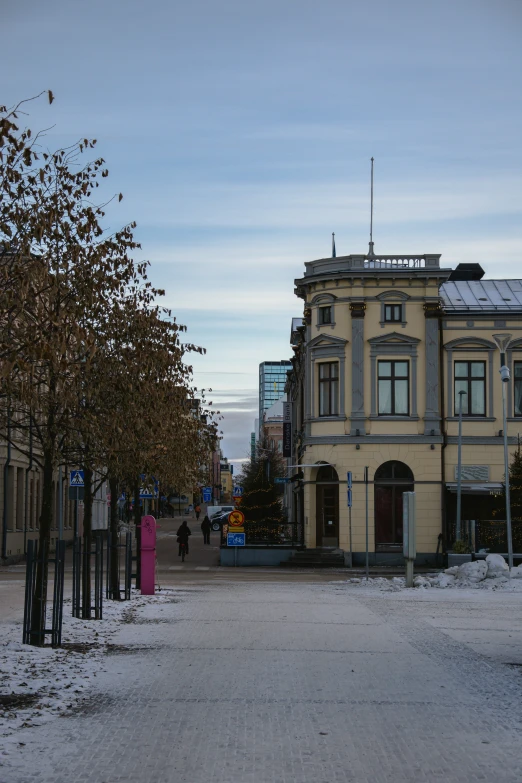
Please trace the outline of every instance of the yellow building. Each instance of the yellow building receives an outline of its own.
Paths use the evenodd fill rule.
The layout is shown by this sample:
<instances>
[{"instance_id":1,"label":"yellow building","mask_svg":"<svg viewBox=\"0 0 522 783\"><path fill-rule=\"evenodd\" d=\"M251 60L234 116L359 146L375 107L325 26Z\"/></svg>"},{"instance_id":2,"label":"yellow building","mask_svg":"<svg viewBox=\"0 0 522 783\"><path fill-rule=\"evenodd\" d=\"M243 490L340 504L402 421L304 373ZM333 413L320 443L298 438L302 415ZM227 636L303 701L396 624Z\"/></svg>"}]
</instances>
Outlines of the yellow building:
<instances>
[{"instance_id":1,"label":"yellow building","mask_svg":"<svg viewBox=\"0 0 522 783\"><path fill-rule=\"evenodd\" d=\"M517 444L517 435L522 429L522 280L481 280L484 273L479 264L460 264L454 271L440 267L440 255L366 255L322 259L306 263L305 275L296 281L296 295L304 300L304 320L292 319L293 359L286 390L292 405L293 455L288 464L302 466L302 479L289 484L288 499L292 519L302 531L306 547L334 547L352 553L354 564L365 561L367 511L370 563L402 562L402 492L416 492L418 560L422 563L432 561L439 545L448 548L454 540L458 427L458 399L463 398L462 479L462 527L475 549L489 545L494 534L499 536L496 551L507 551L502 523L492 515L504 478L500 353L493 335L509 333L513 336L505 359L512 373L507 396L510 457ZM348 470L353 478L351 530L346 490ZM298 469L291 468L289 474L298 479Z\"/></svg>"},{"instance_id":2,"label":"yellow building","mask_svg":"<svg viewBox=\"0 0 522 783\"><path fill-rule=\"evenodd\" d=\"M220 467L221 485L221 497L225 502L230 502L232 498L233 486L233 480L232 467L226 458L221 461Z\"/></svg>"}]
</instances>

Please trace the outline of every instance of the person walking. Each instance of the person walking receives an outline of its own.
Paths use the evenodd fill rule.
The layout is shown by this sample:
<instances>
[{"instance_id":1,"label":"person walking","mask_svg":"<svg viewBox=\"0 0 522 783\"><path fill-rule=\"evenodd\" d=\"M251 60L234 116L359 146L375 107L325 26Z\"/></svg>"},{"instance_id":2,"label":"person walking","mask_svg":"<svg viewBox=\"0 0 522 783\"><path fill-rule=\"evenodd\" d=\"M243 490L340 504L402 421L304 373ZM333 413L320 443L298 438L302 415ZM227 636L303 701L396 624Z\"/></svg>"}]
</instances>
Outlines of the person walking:
<instances>
[{"instance_id":1,"label":"person walking","mask_svg":"<svg viewBox=\"0 0 522 783\"><path fill-rule=\"evenodd\" d=\"M195 509L196 519L198 522L201 511L201 508L199 504L196 504Z\"/></svg>"},{"instance_id":2,"label":"person walking","mask_svg":"<svg viewBox=\"0 0 522 783\"><path fill-rule=\"evenodd\" d=\"M211 523L207 514L205 516L201 524L201 528L203 535L204 540L204 544L210 544L210 539Z\"/></svg>"},{"instance_id":3,"label":"person walking","mask_svg":"<svg viewBox=\"0 0 522 783\"><path fill-rule=\"evenodd\" d=\"M185 520L182 524L177 531L177 541L179 545L179 549L178 556L181 556L181 545L184 544L186 545L186 554L190 553L189 552L189 538L191 534L187 521Z\"/></svg>"}]
</instances>

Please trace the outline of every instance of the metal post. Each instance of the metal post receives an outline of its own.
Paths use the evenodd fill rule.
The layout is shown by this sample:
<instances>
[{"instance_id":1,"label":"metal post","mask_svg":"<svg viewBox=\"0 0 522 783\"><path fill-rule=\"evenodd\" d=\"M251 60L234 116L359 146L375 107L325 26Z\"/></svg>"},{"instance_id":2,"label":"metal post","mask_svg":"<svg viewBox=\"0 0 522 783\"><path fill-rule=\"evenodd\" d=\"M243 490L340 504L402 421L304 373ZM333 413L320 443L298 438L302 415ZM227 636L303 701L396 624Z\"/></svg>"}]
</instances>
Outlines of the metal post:
<instances>
[{"instance_id":1,"label":"metal post","mask_svg":"<svg viewBox=\"0 0 522 783\"><path fill-rule=\"evenodd\" d=\"M506 383L502 382L502 389L503 419L504 466L505 470L505 490L506 512L507 539L508 553L508 563L510 571L513 567L513 551L512 540L511 517L510 490L509 461L507 424L506 403Z\"/></svg>"},{"instance_id":2,"label":"metal post","mask_svg":"<svg viewBox=\"0 0 522 783\"><path fill-rule=\"evenodd\" d=\"M369 515L368 506L368 474L369 468L365 466L364 470L365 490L365 502L366 506L365 515L365 522L366 544L366 559L365 563L366 569L366 580L369 581L369 520L368 513Z\"/></svg>"},{"instance_id":3,"label":"metal post","mask_svg":"<svg viewBox=\"0 0 522 783\"><path fill-rule=\"evenodd\" d=\"M506 518L508 558L509 569L511 570L513 566L513 553L512 540L511 517L509 465L508 440L505 385L510 381L510 371L506 363L506 354L513 336L507 332L492 335L500 351L500 372L502 384L503 426L504 458L505 481Z\"/></svg>"},{"instance_id":4,"label":"metal post","mask_svg":"<svg viewBox=\"0 0 522 783\"><path fill-rule=\"evenodd\" d=\"M26 566L26 575L25 590L24 611L23 634L23 644L30 644L32 607L33 596L34 592L34 581L35 553L36 543L32 538L27 543Z\"/></svg>"},{"instance_id":5,"label":"metal post","mask_svg":"<svg viewBox=\"0 0 522 783\"><path fill-rule=\"evenodd\" d=\"M353 558L352 535L352 509L350 505L349 510L349 539L350 561L350 568L354 567L353 566Z\"/></svg>"},{"instance_id":6,"label":"metal post","mask_svg":"<svg viewBox=\"0 0 522 783\"><path fill-rule=\"evenodd\" d=\"M62 467L60 464L58 471L58 532L58 536L59 540L63 539L63 484L62 471Z\"/></svg>"},{"instance_id":7,"label":"metal post","mask_svg":"<svg viewBox=\"0 0 522 783\"><path fill-rule=\"evenodd\" d=\"M459 414L458 437L458 455L457 478L457 501L456 524L456 541L461 541L461 462L462 440L462 412L463 396L467 393L462 390L459 393Z\"/></svg>"}]
</instances>

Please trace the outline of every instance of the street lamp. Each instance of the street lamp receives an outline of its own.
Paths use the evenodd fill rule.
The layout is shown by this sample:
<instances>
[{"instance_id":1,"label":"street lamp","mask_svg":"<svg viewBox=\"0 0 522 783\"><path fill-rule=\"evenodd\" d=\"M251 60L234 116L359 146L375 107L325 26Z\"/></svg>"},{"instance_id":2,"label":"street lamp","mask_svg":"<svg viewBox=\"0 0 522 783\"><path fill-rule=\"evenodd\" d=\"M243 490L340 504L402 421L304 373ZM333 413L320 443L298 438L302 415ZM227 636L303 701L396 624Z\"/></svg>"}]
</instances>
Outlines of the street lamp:
<instances>
[{"instance_id":1,"label":"street lamp","mask_svg":"<svg viewBox=\"0 0 522 783\"><path fill-rule=\"evenodd\" d=\"M513 567L513 555L511 521L510 487L509 474L508 439L507 428L506 399L506 385L510 379L510 372L506 362L506 354L512 335L508 333L501 333L492 335L500 351L500 372L502 384L503 427L504 456L505 482L506 518L508 555L508 563L510 571Z\"/></svg>"},{"instance_id":2,"label":"street lamp","mask_svg":"<svg viewBox=\"0 0 522 783\"><path fill-rule=\"evenodd\" d=\"M458 437L458 454L457 477L457 501L456 524L456 541L461 541L461 496L462 492L461 479L461 470L462 436L462 416L463 396L467 394L467 392L463 390L458 391L459 399L459 414Z\"/></svg>"}]
</instances>

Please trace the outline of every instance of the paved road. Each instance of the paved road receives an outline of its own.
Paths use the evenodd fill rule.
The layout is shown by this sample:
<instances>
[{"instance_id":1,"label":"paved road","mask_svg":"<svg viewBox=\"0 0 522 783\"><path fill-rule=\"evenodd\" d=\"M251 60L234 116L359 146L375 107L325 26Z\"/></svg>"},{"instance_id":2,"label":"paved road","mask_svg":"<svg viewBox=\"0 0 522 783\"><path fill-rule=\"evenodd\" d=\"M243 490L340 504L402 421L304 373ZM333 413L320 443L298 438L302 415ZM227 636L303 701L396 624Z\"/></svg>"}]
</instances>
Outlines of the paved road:
<instances>
[{"instance_id":1,"label":"paved road","mask_svg":"<svg viewBox=\"0 0 522 783\"><path fill-rule=\"evenodd\" d=\"M520 735L522 712L522 680L519 668L505 665L491 647L485 656L470 641L489 627L505 628L506 639L495 648L517 650L517 639L507 640L507 629L522 638L520 596L467 591L385 593L338 584L210 582L178 588L163 602L132 613L113 641L121 646L119 654L109 655L81 709L46 726L28 731L27 755L2 783L70 783L313 783L421 783L425 781L518 783L522 778ZM473 636L463 638L460 629L468 628Z\"/></svg>"},{"instance_id":2,"label":"paved road","mask_svg":"<svg viewBox=\"0 0 522 783\"><path fill-rule=\"evenodd\" d=\"M219 566L220 532L211 532L210 545L204 545L200 527L202 518L198 521L193 517L163 519L157 520L160 527L157 534L157 571L165 577L165 572L180 571L206 571ZM186 557L185 563L182 564L178 554L178 545L176 541L176 532L184 519L186 519L192 534L189 540L189 553Z\"/></svg>"}]
</instances>

